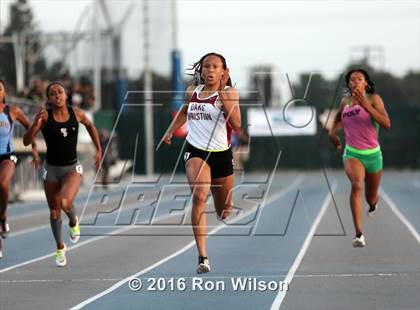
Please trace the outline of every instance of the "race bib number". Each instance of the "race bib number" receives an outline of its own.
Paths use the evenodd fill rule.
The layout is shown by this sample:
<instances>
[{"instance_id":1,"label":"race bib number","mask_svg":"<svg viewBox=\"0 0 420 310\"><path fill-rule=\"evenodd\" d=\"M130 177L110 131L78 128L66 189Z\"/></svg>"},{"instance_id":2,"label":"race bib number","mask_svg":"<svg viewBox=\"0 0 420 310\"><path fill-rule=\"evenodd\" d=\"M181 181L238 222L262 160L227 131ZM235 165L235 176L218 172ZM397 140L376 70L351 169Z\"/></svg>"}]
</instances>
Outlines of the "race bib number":
<instances>
[{"instance_id":1,"label":"race bib number","mask_svg":"<svg viewBox=\"0 0 420 310\"><path fill-rule=\"evenodd\" d=\"M47 169L46 171L45 166L42 170L42 177L44 181L46 180L47 176Z\"/></svg>"},{"instance_id":2,"label":"race bib number","mask_svg":"<svg viewBox=\"0 0 420 310\"><path fill-rule=\"evenodd\" d=\"M16 166L18 160L17 157L18 156L12 155L10 156L10 160L14 162Z\"/></svg>"},{"instance_id":3,"label":"race bib number","mask_svg":"<svg viewBox=\"0 0 420 310\"><path fill-rule=\"evenodd\" d=\"M77 173L81 175L83 174L83 168L81 164L78 164L75 168Z\"/></svg>"}]
</instances>

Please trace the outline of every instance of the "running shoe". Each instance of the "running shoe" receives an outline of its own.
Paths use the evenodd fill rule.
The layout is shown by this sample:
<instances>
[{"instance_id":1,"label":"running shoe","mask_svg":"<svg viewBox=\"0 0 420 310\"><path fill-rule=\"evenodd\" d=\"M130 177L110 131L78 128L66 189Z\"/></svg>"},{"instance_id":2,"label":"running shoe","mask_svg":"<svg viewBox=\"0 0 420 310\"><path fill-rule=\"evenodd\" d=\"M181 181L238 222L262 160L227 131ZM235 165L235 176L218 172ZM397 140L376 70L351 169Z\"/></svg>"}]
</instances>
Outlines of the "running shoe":
<instances>
[{"instance_id":1,"label":"running shoe","mask_svg":"<svg viewBox=\"0 0 420 310\"><path fill-rule=\"evenodd\" d=\"M1 227L0 236L4 239L6 239L8 235L9 231L10 233L10 228L8 223L5 218L4 220L0 221L1 225Z\"/></svg>"},{"instance_id":2,"label":"running shoe","mask_svg":"<svg viewBox=\"0 0 420 310\"><path fill-rule=\"evenodd\" d=\"M207 257L199 256L198 262L199 261L197 269L197 273L200 274L210 272L211 268L210 267L209 261Z\"/></svg>"},{"instance_id":3,"label":"running shoe","mask_svg":"<svg viewBox=\"0 0 420 310\"><path fill-rule=\"evenodd\" d=\"M376 205L370 206L369 205L368 215L369 217L373 217L374 216L377 209L378 203L374 204Z\"/></svg>"},{"instance_id":4,"label":"running shoe","mask_svg":"<svg viewBox=\"0 0 420 310\"><path fill-rule=\"evenodd\" d=\"M77 243L80 237L80 230L79 221L76 215L76 225L73 227L70 226L69 232L70 234L70 239L72 243Z\"/></svg>"},{"instance_id":5,"label":"running shoe","mask_svg":"<svg viewBox=\"0 0 420 310\"><path fill-rule=\"evenodd\" d=\"M353 245L353 247L365 247L366 244L365 239L363 235L359 236L361 237L356 237L354 238L352 243Z\"/></svg>"},{"instance_id":6,"label":"running shoe","mask_svg":"<svg viewBox=\"0 0 420 310\"><path fill-rule=\"evenodd\" d=\"M61 267L62 267L66 266L67 261L66 256L66 252L67 248L65 244L63 249L59 249L56 251L55 258L56 266Z\"/></svg>"},{"instance_id":7,"label":"running shoe","mask_svg":"<svg viewBox=\"0 0 420 310\"><path fill-rule=\"evenodd\" d=\"M226 208L225 208L221 211L220 215L218 214L216 215L218 220L221 221L225 221L229 220L234 210L233 211L234 207L231 205Z\"/></svg>"},{"instance_id":8,"label":"running shoe","mask_svg":"<svg viewBox=\"0 0 420 310\"><path fill-rule=\"evenodd\" d=\"M0 260L3 256L2 250L1 249L0 252Z\"/></svg>"}]
</instances>

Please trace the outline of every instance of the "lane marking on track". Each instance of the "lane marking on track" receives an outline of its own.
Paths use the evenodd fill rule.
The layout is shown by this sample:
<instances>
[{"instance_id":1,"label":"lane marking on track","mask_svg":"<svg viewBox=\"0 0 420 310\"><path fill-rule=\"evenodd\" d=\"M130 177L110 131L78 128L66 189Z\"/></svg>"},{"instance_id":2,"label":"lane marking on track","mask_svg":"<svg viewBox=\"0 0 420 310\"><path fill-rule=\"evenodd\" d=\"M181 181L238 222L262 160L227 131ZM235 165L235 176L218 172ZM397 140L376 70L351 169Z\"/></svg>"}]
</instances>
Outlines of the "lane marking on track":
<instances>
[{"instance_id":1,"label":"lane marking on track","mask_svg":"<svg viewBox=\"0 0 420 310\"><path fill-rule=\"evenodd\" d=\"M381 186L380 191L380 193L383 198L392 211L401 221L408 229L410 232L414 237L419 244L420 242L420 236L416 229L406 218L401 212L398 208L394 202L390 197L384 190Z\"/></svg>"},{"instance_id":2,"label":"lane marking on track","mask_svg":"<svg viewBox=\"0 0 420 310\"><path fill-rule=\"evenodd\" d=\"M66 251L70 251L89 244L103 239L111 236L120 234L130 230L138 228L136 225L129 225L131 226L126 226L111 232L105 235L97 236L68 247ZM0 270L0 274L18 268L52 257L56 254L53 252L30 260L29 260L7 267ZM292 186L296 186L301 183L304 179L303 175L299 175L295 180L284 189L275 195L274 195L267 200L269 201L265 201L265 204L270 204L273 200L276 200L294 188ZM251 213L255 209L252 209L245 213L244 213L242 217L233 219L229 224L234 222ZM158 218L159 221L165 220L176 215L168 214ZM217 231L226 226L222 225L217 228Z\"/></svg>"},{"instance_id":3,"label":"lane marking on track","mask_svg":"<svg viewBox=\"0 0 420 310\"><path fill-rule=\"evenodd\" d=\"M14 237L25 234L31 233L38 230L44 229L50 227L49 223L48 224L42 225L10 233L9 237ZM11 218L14 220L18 220L22 218L27 218L32 216L36 216L41 214L44 215L49 216L49 210L39 212L37 211L24 216L18 216ZM129 211L136 208L137 207L137 202L130 202L125 206L124 211ZM101 228L113 228L116 226L114 225L109 225L107 226L101 225ZM91 213L93 214L84 215L88 218L95 215L95 213ZM62 224L66 224L68 223L68 219L64 219ZM86 225L81 224L81 227L86 226ZM164 202L169 202L167 201L161 201ZM83 233L81 236L83 237ZM131 207L128 206L133 206Z\"/></svg>"},{"instance_id":4,"label":"lane marking on track","mask_svg":"<svg viewBox=\"0 0 420 310\"><path fill-rule=\"evenodd\" d=\"M22 230L18 230L20 231L10 233L9 237L12 238L12 237L16 237L21 235L35 232L35 231L44 229L50 227L50 225L46 224L44 225L38 226Z\"/></svg>"},{"instance_id":5,"label":"lane marking on track","mask_svg":"<svg viewBox=\"0 0 420 310\"><path fill-rule=\"evenodd\" d=\"M145 268L134 274L129 276L118 282L106 290L105 290L78 304L71 308L73 310L78 310L104 296L112 292L117 289L123 285L131 279L137 277L146 273L154 269L170 260L175 257L185 252L191 248L195 245L195 241L192 241L182 248L168 256L165 257L153 264ZM296 188L304 179L303 175L299 175L298 177L285 188L276 194L271 197L264 199L264 204L260 207L262 208L271 203L277 200L283 196L287 193ZM255 212L255 208L252 208L240 216L233 219L230 223L236 222L242 219ZM220 226L210 231L207 235L210 236L216 233L220 230L227 226ZM272 184L272 178L269 183ZM274 176L274 172L272 176Z\"/></svg>"},{"instance_id":6,"label":"lane marking on track","mask_svg":"<svg viewBox=\"0 0 420 310\"><path fill-rule=\"evenodd\" d=\"M65 283L72 282L97 282L114 281L121 280L121 278L98 278L96 279L30 279L10 280L0 280L0 283L4 284L25 283L25 284L32 283L62 283L67 282Z\"/></svg>"},{"instance_id":7,"label":"lane marking on track","mask_svg":"<svg viewBox=\"0 0 420 310\"><path fill-rule=\"evenodd\" d=\"M94 237L71 246L67 246L67 251L70 251L91 243L102 239L110 236L117 235L126 231L137 228L137 226L133 225L128 225L130 226L125 226L121 228L101 236ZM47 258L52 257L56 254L53 252L30 260L29 260L10 266L0 270L0 274L20 267L40 261ZM29 233L41 229L49 227L49 225L43 225L35 228L31 228L24 231L17 232L10 235L16 236L25 233ZM173 216L169 214L157 218L160 220L164 220ZM131 211L131 208L126 209ZM109 227L115 227L114 225ZM134 205L136 203L131 203Z\"/></svg>"},{"instance_id":8,"label":"lane marking on track","mask_svg":"<svg viewBox=\"0 0 420 310\"><path fill-rule=\"evenodd\" d=\"M351 274L295 274L294 278L346 278L369 277L394 277L419 275L419 272L409 273L373 273ZM124 279L122 278L82 278L80 279L31 279L9 280L0 280L0 283L4 284L25 283L53 283L76 282L96 282L119 281ZM216 280L229 280L233 278L244 278L267 279L278 279L280 275L238 275L234 277L220 276L200 276L201 279ZM144 278L138 277L142 280L150 278L154 278L165 279L169 280L175 277L168 277L156 276L154 277L146 277ZM188 279L192 279L196 277L187 276L189 277L177 277L179 278Z\"/></svg>"},{"instance_id":9,"label":"lane marking on track","mask_svg":"<svg viewBox=\"0 0 420 310\"><path fill-rule=\"evenodd\" d=\"M321 207L319 212L312 225L310 229L300 250L288 272L284 281L290 285L297 270L310 244L318 226L327 208L330 203L335 192L337 187L336 181L331 188L331 192L328 192L326 197ZM278 310L280 307L286 295L287 291L285 290L279 290L271 306L271 310Z\"/></svg>"}]
</instances>

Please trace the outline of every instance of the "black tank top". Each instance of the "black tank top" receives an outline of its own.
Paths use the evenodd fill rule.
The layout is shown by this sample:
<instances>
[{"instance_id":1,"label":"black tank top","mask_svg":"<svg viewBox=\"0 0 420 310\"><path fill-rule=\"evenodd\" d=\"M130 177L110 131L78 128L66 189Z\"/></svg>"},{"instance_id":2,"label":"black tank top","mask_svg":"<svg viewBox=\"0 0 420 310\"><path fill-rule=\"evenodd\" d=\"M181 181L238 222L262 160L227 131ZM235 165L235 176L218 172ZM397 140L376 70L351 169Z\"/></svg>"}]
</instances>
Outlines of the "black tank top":
<instances>
[{"instance_id":1,"label":"black tank top","mask_svg":"<svg viewBox=\"0 0 420 310\"><path fill-rule=\"evenodd\" d=\"M70 116L68 120L64 122L58 122L54 120L52 109L48 109L48 119L42 130L43 135L46 142L47 149L46 160L48 164L58 166L68 166L77 162L77 151L78 123L74 112L71 107L67 107Z\"/></svg>"}]
</instances>

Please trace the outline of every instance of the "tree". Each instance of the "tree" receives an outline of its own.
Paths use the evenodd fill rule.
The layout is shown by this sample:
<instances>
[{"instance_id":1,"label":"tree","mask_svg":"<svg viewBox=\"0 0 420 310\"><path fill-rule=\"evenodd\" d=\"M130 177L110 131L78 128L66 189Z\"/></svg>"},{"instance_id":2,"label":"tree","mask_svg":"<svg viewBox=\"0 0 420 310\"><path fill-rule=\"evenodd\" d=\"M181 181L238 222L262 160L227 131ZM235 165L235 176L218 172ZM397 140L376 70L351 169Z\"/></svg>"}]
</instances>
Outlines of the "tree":
<instances>
[{"instance_id":1,"label":"tree","mask_svg":"<svg viewBox=\"0 0 420 310\"><path fill-rule=\"evenodd\" d=\"M308 90L305 98L310 105L318 109L322 109L329 108L333 105L334 96L337 86L338 81L332 80L327 80L319 73L314 74L304 73L300 75L299 82L297 85L294 85L295 95L299 98L303 98L308 86Z\"/></svg>"},{"instance_id":2,"label":"tree","mask_svg":"<svg viewBox=\"0 0 420 310\"><path fill-rule=\"evenodd\" d=\"M402 81L403 90L403 94L404 100L406 103L420 106L420 90L419 86L420 84L420 71L414 72L416 71L409 71L404 77Z\"/></svg>"}]
</instances>

